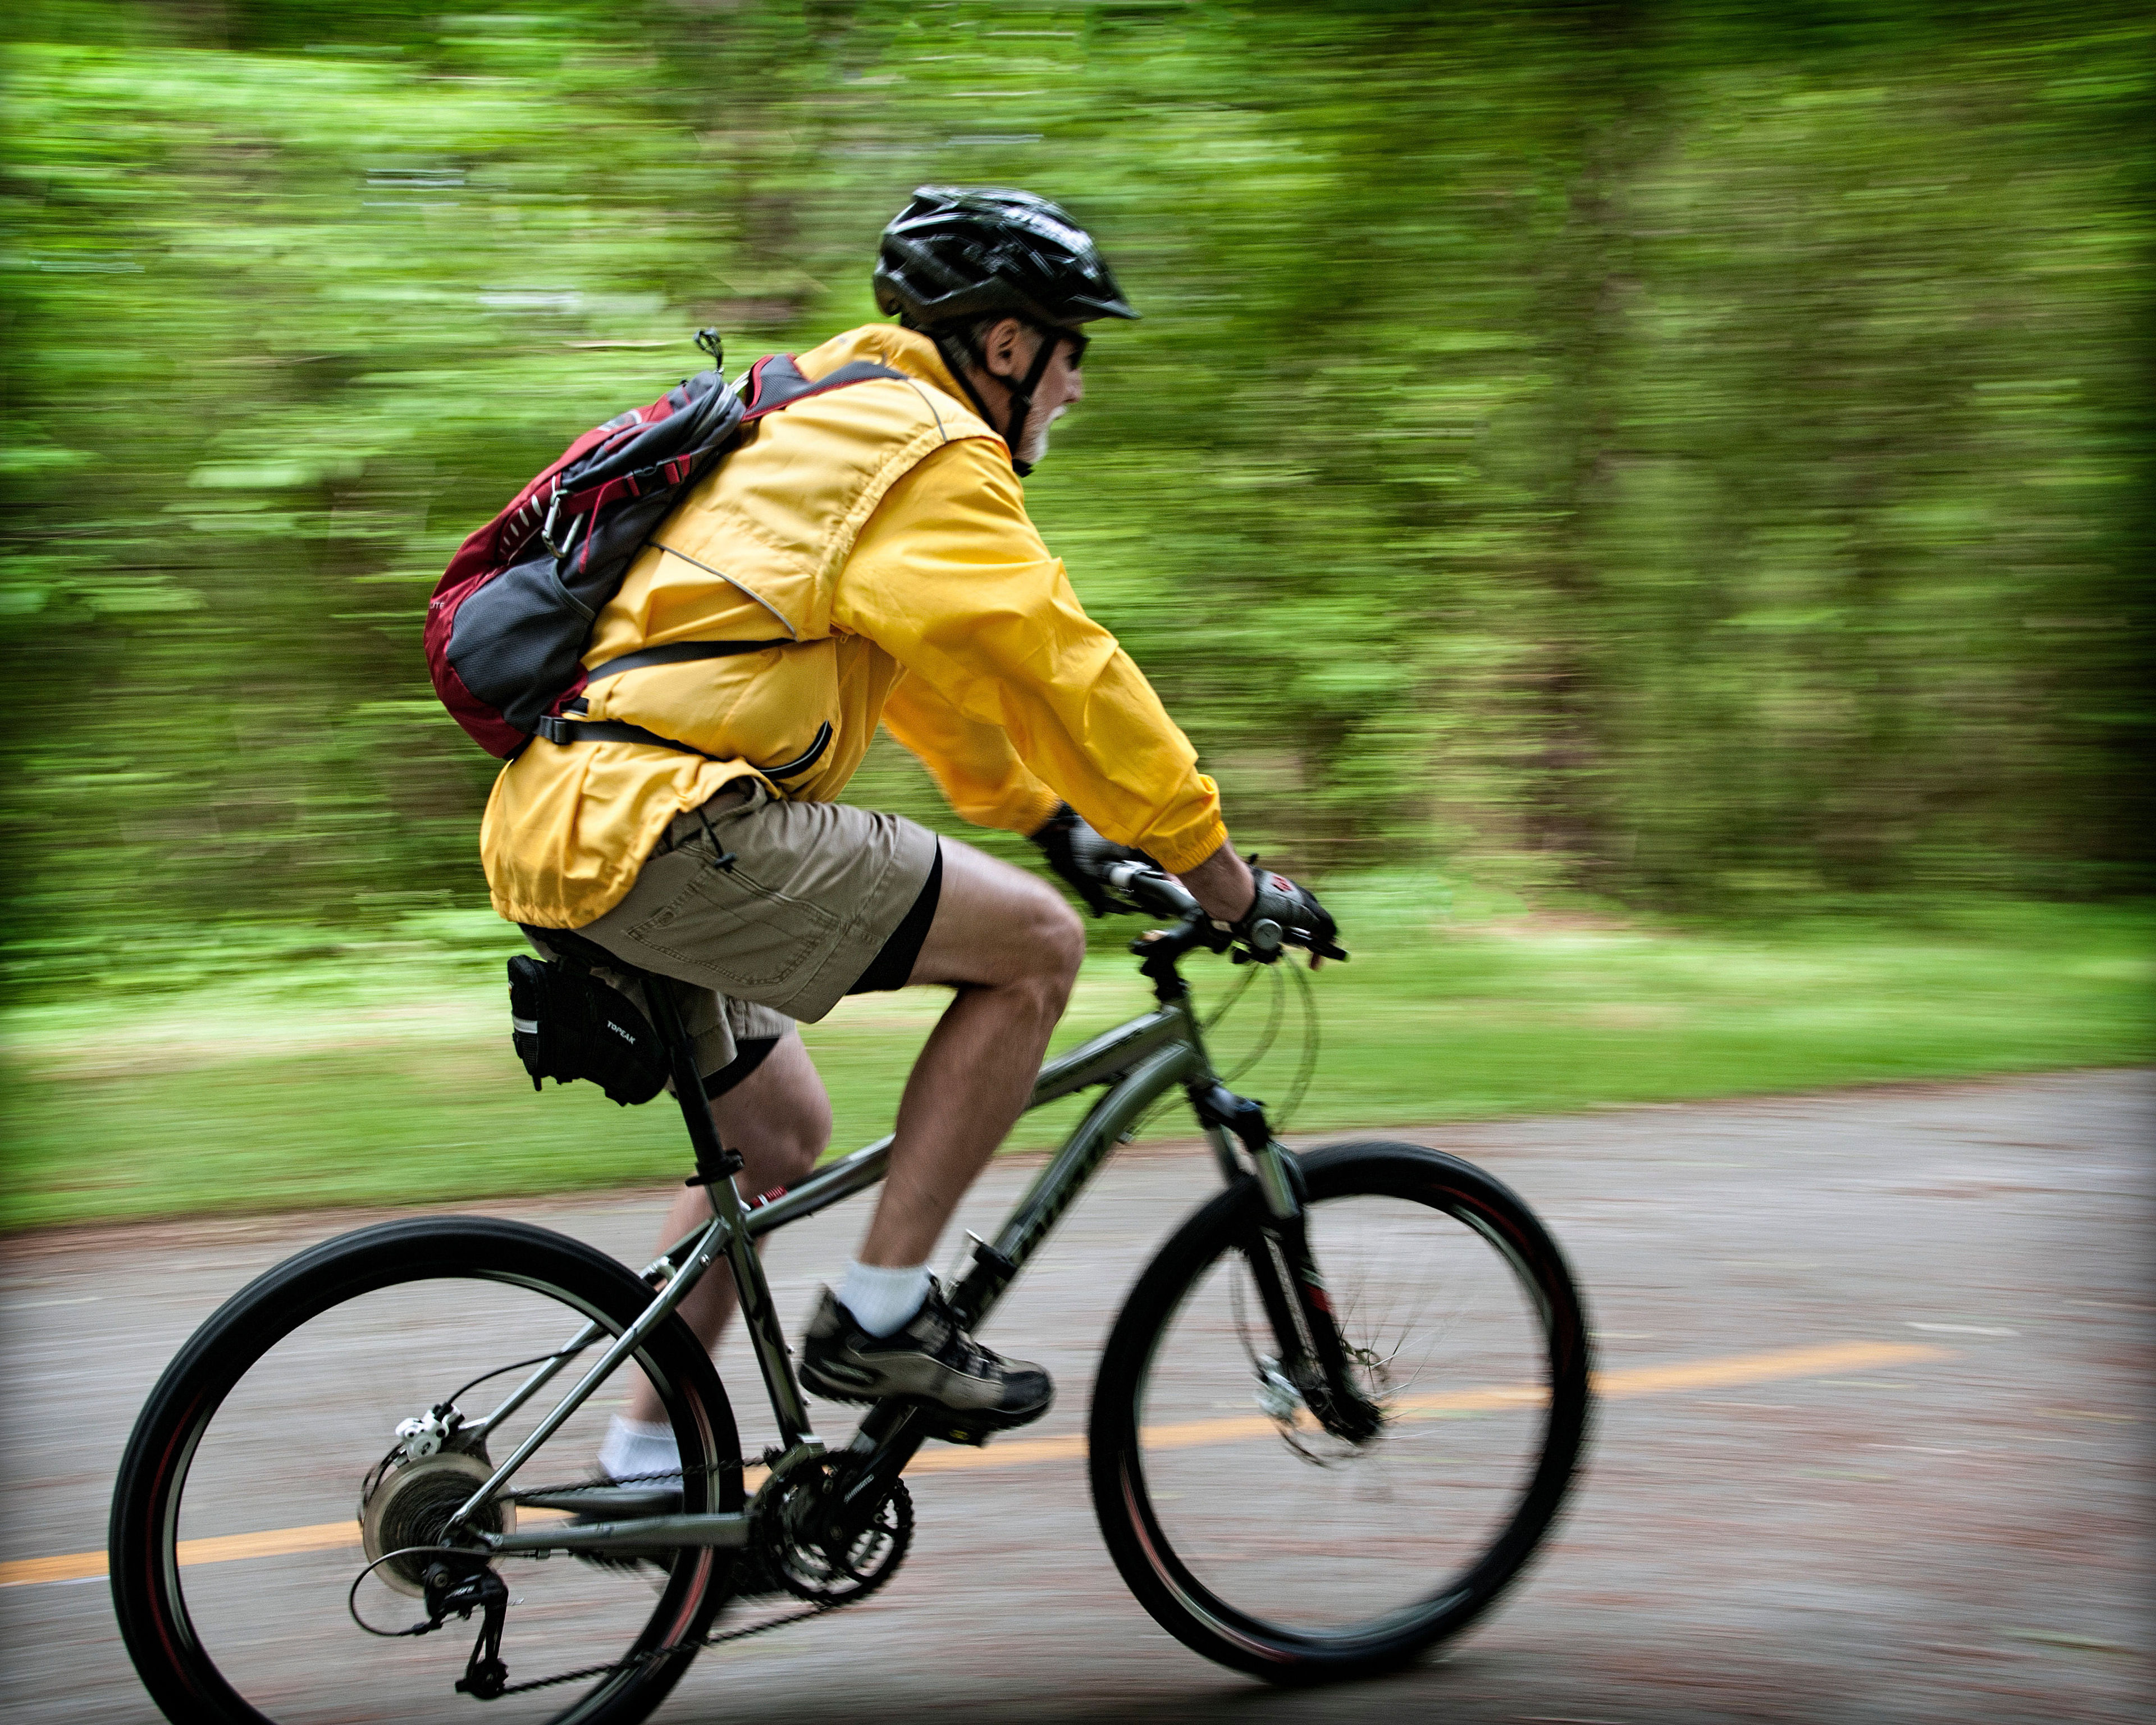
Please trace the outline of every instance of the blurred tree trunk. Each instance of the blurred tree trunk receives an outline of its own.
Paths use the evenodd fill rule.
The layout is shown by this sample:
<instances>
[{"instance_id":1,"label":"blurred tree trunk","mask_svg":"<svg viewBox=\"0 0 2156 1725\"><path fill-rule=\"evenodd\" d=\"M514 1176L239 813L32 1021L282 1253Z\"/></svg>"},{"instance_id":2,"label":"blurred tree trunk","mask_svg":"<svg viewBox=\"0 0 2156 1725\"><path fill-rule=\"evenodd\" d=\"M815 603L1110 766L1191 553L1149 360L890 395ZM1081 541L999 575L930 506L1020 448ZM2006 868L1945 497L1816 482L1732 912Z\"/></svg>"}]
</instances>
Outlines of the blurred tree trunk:
<instances>
[{"instance_id":1,"label":"blurred tree trunk","mask_svg":"<svg viewBox=\"0 0 2156 1725\"><path fill-rule=\"evenodd\" d=\"M1627 196L1632 179L1654 150L1661 131L1651 8L1634 0L1594 0L1563 11L1571 23L1563 49L1571 59L1563 85L1571 99L1566 222L1547 267L1537 332L1547 344L1550 370L1550 534L1535 653L1527 665L1538 740L1527 809L1525 839L1565 884L1590 889L1609 885L1620 820L1613 808L1607 734L1610 693L1599 660L1625 644L1607 639L1606 521L1615 470L1622 458L1623 352L1630 303L1639 285L1631 267Z\"/></svg>"}]
</instances>

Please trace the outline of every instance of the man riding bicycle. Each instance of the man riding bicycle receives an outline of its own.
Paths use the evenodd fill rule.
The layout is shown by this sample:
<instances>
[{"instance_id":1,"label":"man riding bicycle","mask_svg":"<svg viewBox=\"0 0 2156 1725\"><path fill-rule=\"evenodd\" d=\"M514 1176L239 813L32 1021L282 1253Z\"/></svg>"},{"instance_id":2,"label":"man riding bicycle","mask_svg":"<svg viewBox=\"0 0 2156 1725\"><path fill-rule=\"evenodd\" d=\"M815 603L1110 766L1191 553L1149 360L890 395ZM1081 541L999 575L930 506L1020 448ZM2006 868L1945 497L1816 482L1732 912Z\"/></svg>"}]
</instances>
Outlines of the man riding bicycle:
<instances>
[{"instance_id":1,"label":"man riding bicycle","mask_svg":"<svg viewBox=\"0 0 2156 1725\"><path fill-rule=\"evenodd\" d=\"M495 906L545 948L547 931L570 929L634 967L674 979L721 1140L742 1157L745 1190L768 1190L803 1177L828 1144L830 1105L798 1033L847 995L932 983L956 989L905 1086L885 1186L855 1260L819 1301L800 1350L803 1384L843 1402L914 1396L1004 1428L1039 1419L1053 1399L1047 1373L981 1347L952 1317L927 1264L958 1202L1019 1116L1083 955L1082 925L1061 898L1034 876L901 819L836 803L880 721L924 762L959 814L977 824L1025 833L1096 909L1102 868L1137 848L1178 875L1218 926L1245 934L1268 918L1298 944L1329 946L1333 924L1312 896L1279 875L1254 875L1230 846L1215 787L1138 669L1084 609L1026 515L1019 480L1044 456L1052 423L1081 398L1085 324L1135 317L1089 236L1055 204L1018 190L927 188L885 229L873 281L879 305L900 320L840 334L797 361L811 385L863 361L891 372L808 394L758 424L662 523L592 628L589 665L680 642L786 640L735 656L650 663L591 685L589 740L535 740L503 771L487 807L481 845ZM678 1465L656 1396L641 1383L601 1446L601 1470L620 1479ZM736 1302L724 1273L708 1275L680 1309L706 1347L714 1345ZM708 1218L707 1198L687 1189L668 1215L662 1245ZM630 726L697 752L621 738Z\"/></svg>"}]
</instances>

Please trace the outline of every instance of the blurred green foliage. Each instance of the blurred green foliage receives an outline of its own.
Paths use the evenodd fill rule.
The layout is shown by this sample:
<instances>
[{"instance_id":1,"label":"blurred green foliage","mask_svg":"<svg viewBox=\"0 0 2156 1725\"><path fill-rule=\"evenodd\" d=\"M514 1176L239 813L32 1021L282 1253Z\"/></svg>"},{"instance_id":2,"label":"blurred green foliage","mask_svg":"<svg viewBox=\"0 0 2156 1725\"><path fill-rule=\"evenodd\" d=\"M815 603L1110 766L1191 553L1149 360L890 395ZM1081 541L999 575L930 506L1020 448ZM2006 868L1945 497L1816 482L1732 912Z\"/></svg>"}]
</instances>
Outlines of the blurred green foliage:
<instances>
[{"instance_id":1,"label":"blurred green foliage","mask_svg":"<svg viewBox=\"0 0 2156 1725\"><path fill-rule=\"evenodd\" d=\"M1147 321L1106 334L1029 500L1090 607L1132 648L1222 781L1237 835L1318 872L1433 861L1524 889L1573 888L1686 912L1978 892L2094 896L2147 890L2151 431L2152 19L2143 6L1319 3L538 0L454 14L402 0L24 0L6 63L3 608L17 717L7 730L12 943L22 978L125 975L150 939L187 941L236 919L374 931L484 902L474 831L493 767L432 704L418 642L424 595L454 546L578 430L693 369L690 331L715 323L738 362L866 321L874 236L918 182L1018 182L1063 199L1099 234ZM855 794L930 815L919 774L886 749Z\"/></svg>"},{"instance_id":2,"label":"blurred green foliage","mask_svg":"<svg viewBox=\"0 0 2156 1725\"><path fill-rule=\"evenodd\" d=\"M1363 875L1335 895L1358 956L1313 979L1317 1045L1284 967L1261 972L1200 958L1186 969L1209 1014L1247 988L1208 1040L1219 1067L1297 1134L1900 1081L2147 1062L2152 1056L2156 910L2146 905L2032 905L1982 897L1938 904L1921 927L1836 915L1761 931L1697 931L1531 910L1517 896L1481 889L1435 895L1424 871ZM678 1113L667 1101L619 1110L587 1083L533 1092L510 1051L498 963L470 963L449 927L414 938L280 960L159 994L82 991L10 1012L0 1096L13 1143L0 1172L0 1230L122 1219L350 1204L406 1205L678 1180L689 1157ZM943 1001L927 990L853 998L803 1035L831 1093L837 1152L889 1132L906 1076ZM1063 1050L1149 1007L1152 996L1127 953L1089 957L1055 1047ZM1023 1117L1009 1147L1051 1147L1096 1097L1089 1092ZM1140 1136L1193 1142L1193 1116L1173 1092ZM516 937L486 911L461 913L464 939L506 949Z\"/></svg>"}]
</instances>

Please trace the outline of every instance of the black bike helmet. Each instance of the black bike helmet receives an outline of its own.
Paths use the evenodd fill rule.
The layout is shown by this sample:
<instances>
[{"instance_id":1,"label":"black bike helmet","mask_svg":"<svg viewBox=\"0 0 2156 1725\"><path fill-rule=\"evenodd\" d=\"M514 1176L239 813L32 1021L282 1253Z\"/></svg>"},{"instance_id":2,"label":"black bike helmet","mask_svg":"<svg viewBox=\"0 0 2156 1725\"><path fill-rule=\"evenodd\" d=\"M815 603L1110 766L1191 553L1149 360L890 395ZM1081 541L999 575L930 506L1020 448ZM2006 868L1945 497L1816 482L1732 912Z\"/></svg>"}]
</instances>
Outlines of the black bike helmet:
<instances>
[{"instance_id":1,"label":"black bike helmet","mask_svg":"<svg viewBox=\"0 0 2156 1725\"><path fill-rule=\"evenodd\" d=\"M1135 320L1138 315L1127 302L1092 240L1058 205L1015 188L922 187L883 232L873 281L878 305L911 327L926 331L997 314L1013 315L1040 326L1065 329L1102 318Z\"/></svg>"},{"instance_id":2,"label":"black bike helmet","mask_svg":"<svg viewBox=\"0 0 2156 1725\"><path fill-rule=\"evenodd\" d=\"M991 415L968 372L967 362L982 363L972 331L981 318L1012 315L1045 331L1074 333L1078 325L1102 318L1137 319L1089 235L1058 206L1034 194L1010 188L922 187L883 232L873 282L878 305L911 328L931 334L983 419ZM1034 396L1059 341L1042 341L1028 376L1014 384L1004 436L1015 470L1023 477L1032 470L1019 454Z\"/></svg>"}]
</instances>

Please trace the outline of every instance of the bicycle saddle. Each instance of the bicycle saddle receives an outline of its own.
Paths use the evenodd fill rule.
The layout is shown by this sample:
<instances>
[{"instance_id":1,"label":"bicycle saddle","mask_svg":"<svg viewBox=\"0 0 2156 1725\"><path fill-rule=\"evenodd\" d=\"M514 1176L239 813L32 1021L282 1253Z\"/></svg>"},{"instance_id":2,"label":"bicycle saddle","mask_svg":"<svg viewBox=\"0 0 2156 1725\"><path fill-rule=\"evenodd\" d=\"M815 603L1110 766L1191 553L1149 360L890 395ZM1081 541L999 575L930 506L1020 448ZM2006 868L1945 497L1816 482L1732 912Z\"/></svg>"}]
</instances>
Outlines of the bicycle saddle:
<instances>
[{"instance_id":1,"label":"bicycle saddle","mask_svg":"<svg viewBox=\"0 0 2156 1725\"><path fill-rule=\"evenodd\" d=\"M575 931L519 924L520 928L546 951L588 967L609 968L632 979L643 979L646 973Z\"/></svg>"}]
</instances>

